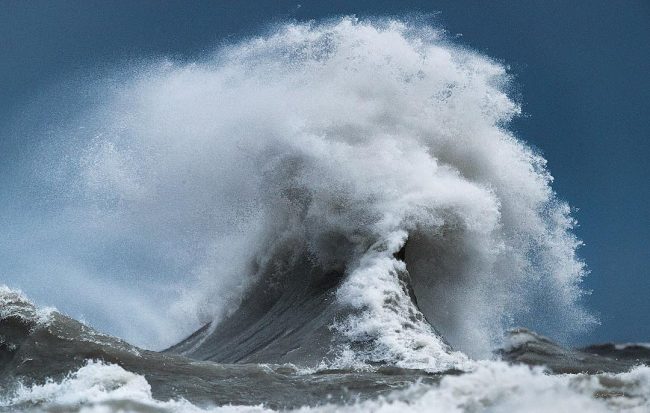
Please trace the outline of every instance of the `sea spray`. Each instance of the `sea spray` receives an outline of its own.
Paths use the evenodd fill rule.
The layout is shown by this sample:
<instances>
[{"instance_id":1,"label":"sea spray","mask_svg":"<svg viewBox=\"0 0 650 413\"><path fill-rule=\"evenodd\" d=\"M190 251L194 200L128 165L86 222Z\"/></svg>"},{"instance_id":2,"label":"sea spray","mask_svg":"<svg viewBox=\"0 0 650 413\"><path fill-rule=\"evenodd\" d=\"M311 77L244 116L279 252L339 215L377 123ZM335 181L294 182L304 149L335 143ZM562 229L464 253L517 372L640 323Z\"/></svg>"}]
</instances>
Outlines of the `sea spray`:
<instances>
[{"instance_id":1,"label":"sea spray","mask_svg":"<svg viewBox=\"0 0 650 413\"><path fill-rule=\"evenodd\" d=\"M308 262L319 274L342 273L337 289L337 314L349 313L351 317L325 321L352 343L370 331L368 324L391 293L401 311L381 311L381 317L395 317L391 340L378 325L372 338L372 361L433 363L430 355L449 347L476 357L488 356L507 328L522 323L562 339L594 322L579 304L585 266L575 255L580 243L571 231L575 223L566 204L556 198L544 158L508 131L508 122L522 111L508 94L512 78L503 64L453 44L440 31L395 20L361 21L351 17L323 22L281 24L267 34L222 47L196 62L161 61L123 69L121 83L94 87L99 102L79 115L66 134L50 143L59 146L56 159L44 153L37 167L59 177L61 208L49 215L52 231L60 231L62 222L71 223L76 239L83 239L83 252L67 257L79 268L87 268L103 256L115 259L104 266L117 273L125 267L143 291L172 285L162 309L150 312L162 329L157 346L169 345L204 324L215 326L235 313L254 289L293 288L287 283L312 272L296 270L296 262ZM375 260L376 245L392 242L397 233L406 246L405 261L397 262L391 250ZM418 304L394 287L400 270L407 273ZM426 357L415 357L420 341L438 349ZM400 318L410 311L423 323L412 328ZM116 326L114 332L138 340L133 329L127 334ZM430 337L411 338L412 330Z\"/></svg>"}]
</instances>

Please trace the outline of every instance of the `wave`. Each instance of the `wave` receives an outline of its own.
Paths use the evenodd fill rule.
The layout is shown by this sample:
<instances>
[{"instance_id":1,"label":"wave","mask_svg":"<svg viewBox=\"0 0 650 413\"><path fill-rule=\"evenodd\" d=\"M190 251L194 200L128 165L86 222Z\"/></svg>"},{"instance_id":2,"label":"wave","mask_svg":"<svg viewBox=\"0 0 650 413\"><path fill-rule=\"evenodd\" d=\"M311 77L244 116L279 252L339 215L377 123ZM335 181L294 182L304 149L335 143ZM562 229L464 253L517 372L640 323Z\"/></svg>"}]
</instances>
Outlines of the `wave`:
<instances>
[{"instance_id":1,"label":"wave","mask_svg":"<svg viewBox=\"0 0 650 413\"><path fill-rule=\"evenodd\" d=\"M495 411L529 410L532 406L541 412L567 408L592 411L645 411L649 408L650 369L631 359L630 351L645 351L644 364L648 362L647 348L622 346L620 354L590 355L584 351L564 348L532 332L521 329L510 333L508 347L502 351L503 358L518 363L543 364L547 367L508 364L503 361L482 361L473 363L465 372L451 371L436 374L387 366L366 370L301 369L293 365L247 364L221 364L197 361L178 356L139 349L120 340L100 333L52 309L37 307L19 292L0 286L0 390L0 411L49 412L106 412L110 411L165 412L379 411L383 410L416 411L433 408L442 411L470 412L487 409ZM616 349L615 344L607 347L596 346L592 349Z\"/></svg>"},{"instance_id":2,"label":"wave","mask_svg":"<svg viewBox=\"0 0 650 413\"><path fill-rule=\"evenodd\" d=\"M325 22L282 24L262 36L225 46L196 62L161 61L124 69L115 82L105 81L87 86L100 102L86 109L39 157L38 175L54 184L57 199L56 232L67 221L84 244L84 253L72 258L83 269L100 257L130 274L143 273L135 285L150 285L176 300L151 304L150 313L163 320L165 333L156 345L168 345L199 328L198 332L170 350L199 358L223 361L294 362L312 366L324 361L333 366L386 364L437 371L462 366L472 357L488 357L510 327L523 324L557 338L567 338L595 322L580 304L585 266L575 253L581 242L571 233L575 224L567 204L557 199L544 158L516 137L507 127L522 109L508 94L512 80L505 65L451 43L440 30L395 20L362 21L346 18ZM138 318L124 315L125 324Z\"/></svg>"},{"instance_id":3,"label":"wave","mask_svg":"<svg viewBox=\"0 0 650 413\"><path fill-rule=\"evenodd\" d=\"M331 412L388 411L418 412L423 410L437 412L469 412L487 409L492 412L528 411L532 407L541 412L563 410L601 412L640 412L650 408L647 398L649 387L650 368L638 367L626 373L617 374L548 376L540 369L531 369L525 366L509 366L504 363L491 362L464 376L447 376L436 386L419 383L402 390L392 392L382 399L360 401L347 405L327 404L315 407L303 407L286 411L325 413ZM127 371L118 366L92 362L60 381L24 388L3 406L21 407L28 411L62 411L105 412L109 411L158 412L270 413L276 410L260 405L197 406L183 399L158 400L152 396L151 387L145 377ZM34 405L40 406L38 410L27 408Z\"/></svg>"},{"instance_id":4,"label":"wave","mask_svg":"<svg viewBox=\"0 0 650 413\"><path fill-rule=\"evenodd\" d=\"M268 409L286 410L306 405L318 405L325 399L332 403L349 403L383 395L412 383L436 383L441 375L387 366L379 367L369 371L349 369L307 369L289 364L222 364L198 361L184 357L140 349L121 340L101 333L53 309L39 309L22 294L4 287L0 287L0 394L0 411L86 411L94 409L102 411L199 411L198 406L218 406L233 405L248 406L263 405Z\"/></svg>"}]
</instances>

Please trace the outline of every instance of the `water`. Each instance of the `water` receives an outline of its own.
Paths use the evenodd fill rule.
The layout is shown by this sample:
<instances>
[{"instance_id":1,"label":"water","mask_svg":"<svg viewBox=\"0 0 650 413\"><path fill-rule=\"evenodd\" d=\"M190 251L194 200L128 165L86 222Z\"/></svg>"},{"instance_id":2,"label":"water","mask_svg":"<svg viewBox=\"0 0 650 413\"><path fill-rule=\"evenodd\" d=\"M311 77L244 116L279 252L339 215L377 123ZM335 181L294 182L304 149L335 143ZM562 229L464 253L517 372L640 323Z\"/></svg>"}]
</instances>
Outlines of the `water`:
<instances>
[{"instance_id":1,"label":"water","mask_svg":"<svg viewBox=\"0 0 650 413\"><path fill-rule=\"evenodd\" d=\"M432 28L391 20L369 22L343 18L320 23L280 25L265 35L222 47L199 62L141 62L87 87L98 99L47 141L28 166L43 193L42 233L66 239L69 255L53 254L48 264L61 283L57 289L79 301L98 296L109 322L104 330L140 345L136 347L57 312L38 308L14 290L2 289L0 358L3 375L3 409L40 411L260 411L275 410L358 411L577 411L647 411L650 378L644 346L569 349L526 330L507 331L522 324L564 342L597 322L581 305L585 264L575 255L578 247L569 206L556 198L544 158L508 131L508 122L522 111L509 94L511 79L504 65L457 46Z\"/></svg>"}]
</instances>

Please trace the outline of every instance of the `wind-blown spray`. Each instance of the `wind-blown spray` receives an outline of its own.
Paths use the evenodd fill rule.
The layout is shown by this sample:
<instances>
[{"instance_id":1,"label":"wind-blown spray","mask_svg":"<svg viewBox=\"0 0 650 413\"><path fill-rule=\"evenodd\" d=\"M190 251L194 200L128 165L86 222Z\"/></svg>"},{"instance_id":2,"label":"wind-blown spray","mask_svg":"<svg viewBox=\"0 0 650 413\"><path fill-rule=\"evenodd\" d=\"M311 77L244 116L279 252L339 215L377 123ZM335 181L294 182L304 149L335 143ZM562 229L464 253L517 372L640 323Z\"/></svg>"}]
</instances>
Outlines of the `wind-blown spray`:
<instances>
[{"instance_id":1,"label":"wind-blown spray","mask_svg":"<svg viewBox=\"0 0 650 413\"><path fill-rule=\"evenodd\" d=\"M433 365L446 368L464 357L450 351L448 344L473 356L486 355L501 338L505 329L523 320L557 336L581 328L594 320L578 305L585 268L575 253L580 243L571 232L574 223L568 206L555 197L544 159L510 133L507 123L520 113L520 106L507 95L510 78L504 66L479 54L454 46L437 31L425 27L415 28L398 21L368 22L345 18L331 22L281 25L267 35L224 47L197 63L164 62L139 67L125 84L115 85L102 102L77 119L93 138L69 148L67 160L73 159L68 210L74 210L94 239L123 240L143 252L136 265L163 258L177 272L178 300L160 314L179 336L200 325L230 317L255 288L291 289L297 277L311 275L295 262L319 268L319 274L343 273L334 290L338 315L328 323L339 345L339 362L394 361L403 366ZM403 262L394 256L406 245Z\"/></svg>"}]
</instances>

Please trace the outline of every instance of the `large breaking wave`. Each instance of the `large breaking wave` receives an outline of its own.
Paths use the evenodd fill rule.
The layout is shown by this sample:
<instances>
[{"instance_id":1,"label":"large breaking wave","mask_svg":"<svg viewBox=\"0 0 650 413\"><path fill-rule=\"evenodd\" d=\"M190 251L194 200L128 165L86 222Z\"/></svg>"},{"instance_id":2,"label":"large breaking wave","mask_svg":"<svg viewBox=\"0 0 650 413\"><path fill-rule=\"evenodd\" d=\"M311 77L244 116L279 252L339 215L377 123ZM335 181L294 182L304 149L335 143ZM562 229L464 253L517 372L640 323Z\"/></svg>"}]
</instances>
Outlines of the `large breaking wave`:
<instances>
[{"instance_id":1,"label":"large breaking wave","mask_svg":"<svg viewBox=\"0 0 650 413\"><path fill-rule=\"evenodd\" d=\"M47 175L56 177L57 191L66 193L64 213L90 242L122 246L119 257L132 267L153 269L161 261L174 270L175 302L159 304L158 315L173 333L157 345L171 344L204 324L204 328L175 350L205 358L230 361L297 360L313 354L334 364L390 362L406 367L449 368L464 363L465 356L452 348L478 358L491 352L506 329L520 323L561 338L594 322L579 304L585 267L575 254L580 243L571 232L575 223L566 204L556 198L544 158L512 134L507 125L522 109L508 94L512 80L503 64L452 44L437 30L392 20L371 22L345 18L324 23L284 24L263 36L222 47L210 56L193 63L167 61L138 65L118 82L93 88L100 101L80 115L55 154L63 163L44 155ZM166 282L153 276L137 282L154 284ZM126 252L135 248L139 253L135 259Z\"/></svg>"}]
</instances>

